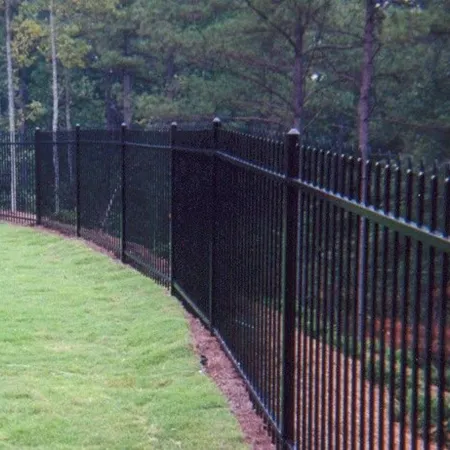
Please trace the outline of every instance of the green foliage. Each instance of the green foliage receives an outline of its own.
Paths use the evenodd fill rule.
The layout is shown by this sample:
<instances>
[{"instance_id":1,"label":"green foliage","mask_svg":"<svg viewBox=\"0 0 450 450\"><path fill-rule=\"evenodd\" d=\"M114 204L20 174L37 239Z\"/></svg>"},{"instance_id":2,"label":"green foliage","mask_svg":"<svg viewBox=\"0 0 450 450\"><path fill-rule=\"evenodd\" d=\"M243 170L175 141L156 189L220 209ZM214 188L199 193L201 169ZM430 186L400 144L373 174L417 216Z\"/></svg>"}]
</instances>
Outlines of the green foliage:
<instances>
[{"instance_id":1,"label":"green foliage","mask_svg":"<svg viewBox=\"0 0 450 450\"><path fill-rule=\"evenodd\" d=\"M72 121L99 126L115 126L123 120L127 103L134 123L144 128L156 120L208 119L217 114L224 119L289 129L296 114L300 114L305 134L313 140L335 142L336 146L357 145L357 113L363 52L364 4L358 0L321 1L217 0L178 1L154 0L55 0L58 58L60 78L70 75L70 82L60 79L60 106L72 113ZM371 91L370 148L395 153L410 153L428 159L450 159L450 84L448 76L450 68L450 6L448 0L432 2L385 2L377 9L375 39L374 77ZM22 0L14 3L13 50L19 118L28 126L48 125L51 115L48 2L43 0ZM302 45L295 41L298 24L303 28ZM0 83L0 95L6 98L6 83ZM298 100L296 91L300 83L303 88L303 97ZM296 63L300 59L302 64L301 75L296 74ZM61 114L60 127L65 126L65 115ZM297 110L298 101L302 104L301 114Z\"/></svg>"}]
</instances>

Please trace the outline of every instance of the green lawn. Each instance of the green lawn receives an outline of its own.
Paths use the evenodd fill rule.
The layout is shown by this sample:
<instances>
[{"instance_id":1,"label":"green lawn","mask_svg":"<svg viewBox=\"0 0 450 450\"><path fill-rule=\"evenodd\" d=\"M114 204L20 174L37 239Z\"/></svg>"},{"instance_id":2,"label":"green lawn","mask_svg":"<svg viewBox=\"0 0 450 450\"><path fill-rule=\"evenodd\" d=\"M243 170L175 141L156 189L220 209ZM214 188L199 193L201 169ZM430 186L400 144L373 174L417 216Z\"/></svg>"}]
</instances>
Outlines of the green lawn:
<instances>
[{"instance_id":1,"label":"green lawn","mask_svg":"<svg viewBox=\"0 0 450 450\"><path fill-rule=\"evenodd\" d=\"M201 449L247 449L236 420L230 413L224 399L210 379L201 373L198 360L192 351L187 324L181 306L161 288L136 272L90 249L83 242L68 240L29 229L0 224L0 449Z\"/></svg>"}]
</instances>

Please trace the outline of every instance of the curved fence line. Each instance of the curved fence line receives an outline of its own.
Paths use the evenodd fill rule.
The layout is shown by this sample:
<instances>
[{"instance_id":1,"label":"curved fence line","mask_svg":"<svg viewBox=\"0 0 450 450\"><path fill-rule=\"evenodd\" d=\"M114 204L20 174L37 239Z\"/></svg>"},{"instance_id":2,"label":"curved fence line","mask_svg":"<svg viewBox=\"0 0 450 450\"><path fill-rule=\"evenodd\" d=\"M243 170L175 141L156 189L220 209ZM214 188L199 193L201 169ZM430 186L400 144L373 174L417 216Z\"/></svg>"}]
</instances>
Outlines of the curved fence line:
<instances>
[{"instance_id":1,"label":"curved fence line","mask_svg":"<svg viewBox=\"0 0 450 450\"><path fill-rule=\"evenodd\" d=\"M37 131L34 137L0 138L0 219L23 224L38 224L90 240L164 285L203 321L219 340L246 383L258 412L264 417L274 441L279 449L378 448L445 449L450 445L450 174L448 168L424 167L398 161L362 161L354 156L302 147L295 132L276 140L225 130L217 120L209 129L156 129L151 131L115 130L81 130L53 133Z\"/></svg>"}]
</instances>

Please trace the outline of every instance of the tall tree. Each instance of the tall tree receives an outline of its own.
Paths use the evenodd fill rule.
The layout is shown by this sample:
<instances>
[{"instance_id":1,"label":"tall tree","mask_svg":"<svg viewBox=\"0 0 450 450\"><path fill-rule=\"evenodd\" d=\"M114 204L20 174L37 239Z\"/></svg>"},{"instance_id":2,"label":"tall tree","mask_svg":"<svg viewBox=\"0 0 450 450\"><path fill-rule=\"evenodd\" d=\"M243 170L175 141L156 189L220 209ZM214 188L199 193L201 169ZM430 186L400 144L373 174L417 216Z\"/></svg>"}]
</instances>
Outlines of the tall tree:
<instances>
[{"instance_id":1,"label":"tall tree","mask_svg":"<svg viewBox=\"0 0 450 450\"><path fill-rule=\"evenodd\" d=\"M41 25L34 20L30 20L23 12L27 5L26 1L21 1L12 25L13 31L12 52L18 80L19 88L17 107L17 116L20 118L17 124L20 128L21 132L25 131L27 126L31 125L30 121L37 125L40 118L44 112L44 105L35 98L30 92L31 87L30 79L32 78L35 68L35 64L41 55L38 49L42 42L43 32Z\"/></svg>"},{"instance_id":2,"label":"tall tree","mask_svg":"<svg viewBox=\"0 0 450 450\"><path fill-rule=\"evenodd\" d=\"M55 183L54 188L55 214L59 214L60 210L60 175L59 158L56 135L58 129L59 107L58 76L58 71L57 66L58 62L57 57L56 36L55 17L54 0L50 0L49 9L50 35L51 54L52 76L52 87L53 109L52 129L54 142L53 149L53 155L54 181Z\"/></svg>"},{"instance_id":3,"label":"tall tree","mask_svg":"<svg viewBox=\"0 0 450 450\"><path fill-rule=\"evenodd\" d=\"M376 12L375 0L366 0L365 22L363 34L363 59L361 72L360 91L358 107L358 132L359 150L362 162L361 167L360 198L365 204L367 198L367 167L366 163L369 155L369 131L370 109L370 95L372 86L374 57L374 40ZM360 340L364 339L364 305L366 289L366 277L365 277L367 262L367 221L364 217L359 219L359 236L357 290L358 314L360 318L359 325L360 323L359 336Z\"/></svg>"},{"instance_id":4,"label":"tall tree","mask_svg":"<svg viewBox=\"0 0 450 450\"><path fill-rule=\"evenodd\" d=\"M7 76L8 96L8 108L10 144L11 184L11 211L14 213L17 209L17 161L15 141L16 130L15 127L15 100L14 79L12 53L11 43L12 39L11 14L11 0L5 0L5 13L6 35Z\"/></svg>"},{"instance_id":5,"label":"tall tree","mask_svg":"<svg viewBox=\"0 0 450 450\"><path fill-rule=\"evenodd\" d=\"M262 107L257 114L271 115L274 121L284 122L288 121L303 133L321 114L320 109L316 111L314 100L328 84L327 79L319 85L313 83L316 70L322 59L326 57L331 48L323 46L323 36L330 18L333 2L326 0L314 2L307 0L296 1L240 0L230 7L223 24L213 25L211 30L216 32L215 38L208 36L208 42L214 42L211 46L216 48L216 56L221 65L222 71L231 73L238 79L254 86L252 92L260 95L248 95L248 103L260 102Z\"/></svg>"},{"instance_id":6,"label":"tall tree","mask_svg":"<svg viewBox=\"0 0 450 450\"><path fill-rule=\"evenodd\" d=\"M105 98L112 102L114 96L121 109L122 121L131 124L133 120L135 94L140 85L136 83L137 80L148 79L148 62L142 38L138 32L141 26L142 16L141 12L143 8L149 8L149 3L136 0L121 0L110 2L107 16L103 11L95 10L93 6L88 6L95 16L102 17L102 23L93 23L91 18L86 27L87 31L93 38L93 50L95 54L95 67L102 72L104 77L108 77L111 82L111 92L105 92ZM120 86L120 90L116 89L116 85ZM107 82L105 88L110 88ZM108 115L112 111L106 111Z\"/></svg>"}]
</instances>

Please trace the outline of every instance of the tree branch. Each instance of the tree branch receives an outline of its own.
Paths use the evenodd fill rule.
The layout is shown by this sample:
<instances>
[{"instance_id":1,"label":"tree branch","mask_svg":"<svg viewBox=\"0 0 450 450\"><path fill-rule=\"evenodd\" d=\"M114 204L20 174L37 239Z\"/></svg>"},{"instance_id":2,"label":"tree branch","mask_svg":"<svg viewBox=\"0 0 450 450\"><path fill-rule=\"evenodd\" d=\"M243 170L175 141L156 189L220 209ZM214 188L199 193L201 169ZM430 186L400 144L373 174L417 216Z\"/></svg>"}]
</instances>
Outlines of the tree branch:
<instances>
[{"instance_id":1,"label":"tree branch","mask_svg":"<svg viewBox=\"0 0 450 450\"><path fill-rule=\"evenodd\" d=\"M284 30L277 24L270 20L270 19L267 14L266 14L258 8L254 6L254 4L250 1L252 0L245 0L246 3L249 7L251 9L261 18L267 23L275 30L283 36L292 47L296 50L296 44L289 34Z\"/></svg>"},{"instance_id":2,"label":"tree branch","mask_svg":"<svg viewBox=\"0 0 450 450\"><path fill-rule=\"evenodd\" d=\"M292 102L281 94L269 86L268 86L260 80L256 78L250 76L239 72L229 68L227 68L228 72L239 78L249 81L259 86L264 90L278 98L280 100L292 110Z\"/></svg>"}]
</instances>

